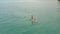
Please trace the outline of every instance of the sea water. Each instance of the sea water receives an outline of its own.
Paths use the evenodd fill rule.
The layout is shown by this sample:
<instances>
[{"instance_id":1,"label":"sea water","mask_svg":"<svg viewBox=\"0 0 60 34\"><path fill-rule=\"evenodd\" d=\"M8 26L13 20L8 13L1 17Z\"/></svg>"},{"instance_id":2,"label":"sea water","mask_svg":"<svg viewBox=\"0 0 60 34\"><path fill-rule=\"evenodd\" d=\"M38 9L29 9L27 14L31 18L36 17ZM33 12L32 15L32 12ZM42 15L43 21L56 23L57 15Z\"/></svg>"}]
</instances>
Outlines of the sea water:
<instances>
[{"instance_id":1,"label":"sea water","mask_svg":"<svg viewBox=\"0 0 60 34\"><path fill-rule=\"evenodd\" d=\"M32 1L24 1L26 2L22 1L1 1L0 4L0 34L60 34L60 2L54 0L52 1L53 0L49 1L45 0L47 1L42 1L38 0L36 1L32 0L34 1L30 0ZM32 24L32 23L30 19L31 19L31 16L33 14L35 18L36 16L36 20L39 22Z\"/></svg>"}]
</instances>

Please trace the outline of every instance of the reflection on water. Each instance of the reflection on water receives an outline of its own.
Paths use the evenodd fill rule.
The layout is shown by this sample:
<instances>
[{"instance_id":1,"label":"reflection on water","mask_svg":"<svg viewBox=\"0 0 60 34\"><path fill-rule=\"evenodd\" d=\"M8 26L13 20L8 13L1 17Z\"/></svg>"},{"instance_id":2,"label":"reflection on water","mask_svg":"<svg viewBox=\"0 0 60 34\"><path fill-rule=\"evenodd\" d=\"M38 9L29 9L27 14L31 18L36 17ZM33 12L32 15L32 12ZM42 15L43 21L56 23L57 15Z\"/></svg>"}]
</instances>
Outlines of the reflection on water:
<instances>
[{"instance_id":1,"label":"reflection on water","mask_svg":"<svg viewBox=\"0 0 60 34\"><path fill-rule=\"evenodd\" d=\"M54 0L52 1L52 0L49 1L46 0L46 1L42 0L42 1L39 1L39 0L37 1L35 0L35 2L31 2L32 0L30 2L27 1L27 2L12 2L10 1L10 2L0 2L0 32L1 34L60 34L60 2L58 2ZM39 23L36 23L32 25L30 20L29 20L31 16L32 13L34 16L36 16L37 20L39 21ZM34 0L33 1L34 1Z\"/></svg>"}]
</instances>

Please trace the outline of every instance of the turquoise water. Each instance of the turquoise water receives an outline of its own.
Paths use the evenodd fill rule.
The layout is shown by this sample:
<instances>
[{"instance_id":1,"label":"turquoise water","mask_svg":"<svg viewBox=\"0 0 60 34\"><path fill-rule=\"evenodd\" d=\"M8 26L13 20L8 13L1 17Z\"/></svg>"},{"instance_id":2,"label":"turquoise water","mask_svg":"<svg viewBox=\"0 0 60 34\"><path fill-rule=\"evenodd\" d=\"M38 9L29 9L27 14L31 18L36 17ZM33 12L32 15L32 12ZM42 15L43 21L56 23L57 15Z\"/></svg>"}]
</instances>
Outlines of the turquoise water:
<instances>
[{"instance_id":1,"label":"turquoise water","mask_svg":"<svg viewBox=\"0 0 60 34\"><path fill-rule=\"evenodd\" d=\"M60 2L54 1L43 1L39 2L41 1L37 1L35 2L0 2L0 34L60 34ZM30 20L30 18L32 14L35 16L38 21L38 23L34 23L33 26Z\"/></svg>"}]
</instances>

